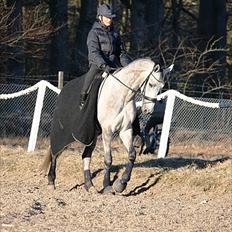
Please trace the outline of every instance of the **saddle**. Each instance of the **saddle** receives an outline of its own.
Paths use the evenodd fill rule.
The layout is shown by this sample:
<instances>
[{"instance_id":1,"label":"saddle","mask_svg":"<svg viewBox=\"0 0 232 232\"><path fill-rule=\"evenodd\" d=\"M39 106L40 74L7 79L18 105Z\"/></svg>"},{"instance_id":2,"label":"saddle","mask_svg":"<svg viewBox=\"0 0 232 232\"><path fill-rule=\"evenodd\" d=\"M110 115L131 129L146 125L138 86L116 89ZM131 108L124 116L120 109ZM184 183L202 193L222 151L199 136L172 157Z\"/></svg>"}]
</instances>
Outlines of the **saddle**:
<instances>
[{"instance_id":1,"label":"saddle","mask_svg":"<svg viewBox=\"0 0 232 232\"><path fill-rule=\"evenodd\" d=\"M104 72L97 73L94 78L92 83L91 83L87 97L87 98L84 105L81 110L77 111L76 110L75 116L73 133L72 135L74 138L87 146L91 144L94 138L102 133L101 127L97 119L97 106L98 94L100 86L102 82L108 75L110 74L103 71ZM80 96L79 95L79 99L78 104L80 100ZM117 69L116 72L118 71Z\"/></svg>"}]
</instances>

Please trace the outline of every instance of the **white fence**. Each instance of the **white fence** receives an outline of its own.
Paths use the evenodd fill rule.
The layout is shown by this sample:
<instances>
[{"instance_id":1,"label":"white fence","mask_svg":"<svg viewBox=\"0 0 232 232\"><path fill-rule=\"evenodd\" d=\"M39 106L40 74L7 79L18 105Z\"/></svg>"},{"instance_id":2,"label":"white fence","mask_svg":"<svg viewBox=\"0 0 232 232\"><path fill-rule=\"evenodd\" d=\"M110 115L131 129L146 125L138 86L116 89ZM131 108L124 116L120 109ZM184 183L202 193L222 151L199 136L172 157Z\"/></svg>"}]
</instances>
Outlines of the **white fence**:
<instances>
[{"instance_id":1,"label":"white fence","mask_svg":"<svg viewBox=\"0 0 232 232\"><path fill-rule=\"evenodd\" d=\"M197 143L198 146L201 143L208 146L214 146L219 144L226 145L226 149L230 152L232 141L232 107L221 108L220 105L232 105L232 100L225 100L205 99L196 99L188 97L173 90L169 90L157 96L160 99L167 98L166 108L165 112L158 157L161 158L165 157L168 139L170 139L173 145L184 146ZM0 137L8 136L9 134L17 136L29 136L28 151L33 151L36 146L37 136L48 136L50 131L50 126L57 96L60 90L46 81L40 81L34 86L21 90L14 93L6 94L0 94ZM0 90L2 93L6 86L0 86Z\"/></svg>"},{"instance_id":2,"label":"white fence","mask_svg":"<svg viewBox=\"0 0 232 232\"><path fill-rule=\"evenodd\" d=\"M50 132L50 126L57 96L61 90L46 81L41 81L31 87L23 86L26 89L18 91L13 93L7 94L0 94L0 136L3 137L11 136L12 137L28 137L29 135L28 151L34 151L38 134L40 128L39 136L48 136ZM10 86L2 85L0 90L6 89ZM19 86L12 85L12 88L15 89L19 87ZM8 89L7 91L13 92Z\"/></svg>"},{"instance_id":3,"label":"white fence","mask_svg":"<svg viewBox=\"0 0 232 232\"><path fill-rule=\"evenodd\" d=\"M164 96L167 97L167 101L163 124L158 157L160 158L165 157L168 139L169 137L173 145L177 147L181 147L185 149L187 153L191 152L192 146L197 147L200 154L200 147L201 145L205 147L209 146L213 149L218 146L225 150L223 153L232 153L232 100L205 99L196 99L188 97L174 90L170 90L158 96L160 98Z\"/></svg>"}]
</instances>

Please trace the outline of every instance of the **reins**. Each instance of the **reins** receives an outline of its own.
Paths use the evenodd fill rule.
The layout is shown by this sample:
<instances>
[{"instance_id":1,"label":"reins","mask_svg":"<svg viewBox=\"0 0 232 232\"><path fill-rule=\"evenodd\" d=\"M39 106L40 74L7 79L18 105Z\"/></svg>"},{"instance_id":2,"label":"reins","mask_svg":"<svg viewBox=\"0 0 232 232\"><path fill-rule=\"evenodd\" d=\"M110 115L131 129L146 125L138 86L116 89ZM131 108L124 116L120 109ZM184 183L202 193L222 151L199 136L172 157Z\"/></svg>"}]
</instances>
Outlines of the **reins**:
<instances>
[{"instance_id":1,"label":"reins","mask_svg":"<svg viewBox=\"0 0 232 232\"><path fill-rule=\"evenodd\" d=\"M141 91L139 91L144 84L144 89L145 91L145 88L147 84L150 77L151 76L152 76L156 79L155 80L161 83L163 83L163 82L159 80L152 74L154 70L154 66L152 70L150 73L147 78L143 81L139 88L136 90L130 87L124 83L114 75L112 74L110 74L111 76L117 80L117 81L130 90L134 93L136 94L139 93L142 97L142 98L152 102L156 102L157 98L156 97L154 98L149 97L145 95L144 90L143 92Z\"/></svg>"},{"instance_id":2,"label":"reins","mask_svg":"<svg viewBox=\"0 0 232 232\"><path fill-rule=\"evenodd\" d=\"M137 93L140 88L138 88L138 90L135 90L130 87L124 83L114 75L113 74L109 74L117 80L117 81L130 90L134 93L136 94Z\"/></svg>"}]
</instances>

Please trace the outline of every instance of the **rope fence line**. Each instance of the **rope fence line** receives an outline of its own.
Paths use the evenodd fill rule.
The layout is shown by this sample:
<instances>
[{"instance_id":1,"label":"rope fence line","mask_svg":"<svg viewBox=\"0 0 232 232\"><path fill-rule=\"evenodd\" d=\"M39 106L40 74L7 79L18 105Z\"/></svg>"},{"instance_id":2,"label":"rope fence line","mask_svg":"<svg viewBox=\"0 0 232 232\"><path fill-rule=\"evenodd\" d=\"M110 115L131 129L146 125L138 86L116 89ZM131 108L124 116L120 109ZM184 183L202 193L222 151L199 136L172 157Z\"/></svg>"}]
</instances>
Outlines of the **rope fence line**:
<instances>
[{"instance_id":1,"label":"rope fence line","mask_svg":"<svg viewBox=\"0 0 232 232\"><path fill-rule=\"evenodd\" d=\"M19 91L15 93L9 94L0 94L0 99L5 100L10 99L21 96L30 94L32 92L43 86L45 86L52 90L58 94L60 93L60 89L59 89L51 84L47 81L41 80L43 81L41 81L34 85L24 90Z\"/></svg>"},{"instance_id":2,"label":"rope fence line","mask_svg":"<svg viewBox=\"0 0 232 232\"><path fill-rule=\"evenodd\" d=\"M7 108L5 107L10 107L10 111L8 108L4 120L10 115L8 111L12 112L12 107L15 107L15 103L8 103L8 106L3 101L15 98L23 96L27 96L34 91L38 90L36 99L34 108L29 107L31 111L32 125L31 123L28 151L32 151L35 149L36 143L39 127L43 120L46 120L45 126L47 127L50 125L52 118L52 114L55 108L55 100L60 92L61 90L47 81L43 80L30 87L13 93L7 94L0 94L0 110L2 105L2 113ZM232 100L224 100L222 99L225 104L221 104L221 103L218 99L214 99L215 102L204 101L193 98L180 93L175 90L168 90L163 93L158 95L157 98L159 100L167 98L164 119L163 128L161 136L158 157L160 158L164 158L166 154L167 145L168 139L170 135L170 130L172 130L173 125L173 120L180 118L179 121L183 120L182 124L186 122L187 120L185 115L180 115L179 112L184 106L186 112L186 106L181 105L177 106L179 103L176 105L178 98L186 103L184 105L189 103L195 105L190 107L190 109L198 106L207 108L218 109L223 109L222 107L230 108L219 112L217 114L222 114L225 121L224 125L230 125L230 122L232 122ZM211 124L214 122L213 116L210 110L206 115L202 116L205 121L207 118L212 121ZM196 108L195 111L204 114L206 110L200 108ZM19 103L26 107L33 103ZM52 92L47 95L45 92L47 88ZM23 114L28 115L28 110L20 115L22 116ZM43 113L43 108L45 108L48 113ZM16 104L17 111L20 106ZM187 117L193 117L190 113ZM138 101L136 105L139 106L140 102ZM146 120L146 116L144 116L143 120ZM178 112L178 116L174 115ZM4 127L4 123L0 123ZM52 95L53 92L57 95ZM199 122L193 122L197 124ZM46 130L50 130L46 128Z\"/></svg>"}]
</instances>

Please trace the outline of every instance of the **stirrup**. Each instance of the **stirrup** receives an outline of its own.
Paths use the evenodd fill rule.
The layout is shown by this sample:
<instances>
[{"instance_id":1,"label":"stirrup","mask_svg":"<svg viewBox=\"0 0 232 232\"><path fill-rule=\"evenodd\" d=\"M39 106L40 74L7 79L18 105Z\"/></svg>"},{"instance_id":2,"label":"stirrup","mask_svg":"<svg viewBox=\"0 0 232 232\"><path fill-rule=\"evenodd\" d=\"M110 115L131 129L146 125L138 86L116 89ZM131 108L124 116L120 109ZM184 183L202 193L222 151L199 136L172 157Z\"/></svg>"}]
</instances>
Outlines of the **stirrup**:
<instances>
[{"instance_id":1,"label":"stirrup","mask_svg":"<svg viewBox=\"0 0 232 232\"><path fill-rule=\"evenodd\" d=\"M82 93L80 96L80 105L79 106L82 111L83 106L84 107L88 94L86 93Z\"/></svg>"}]
</instances>

